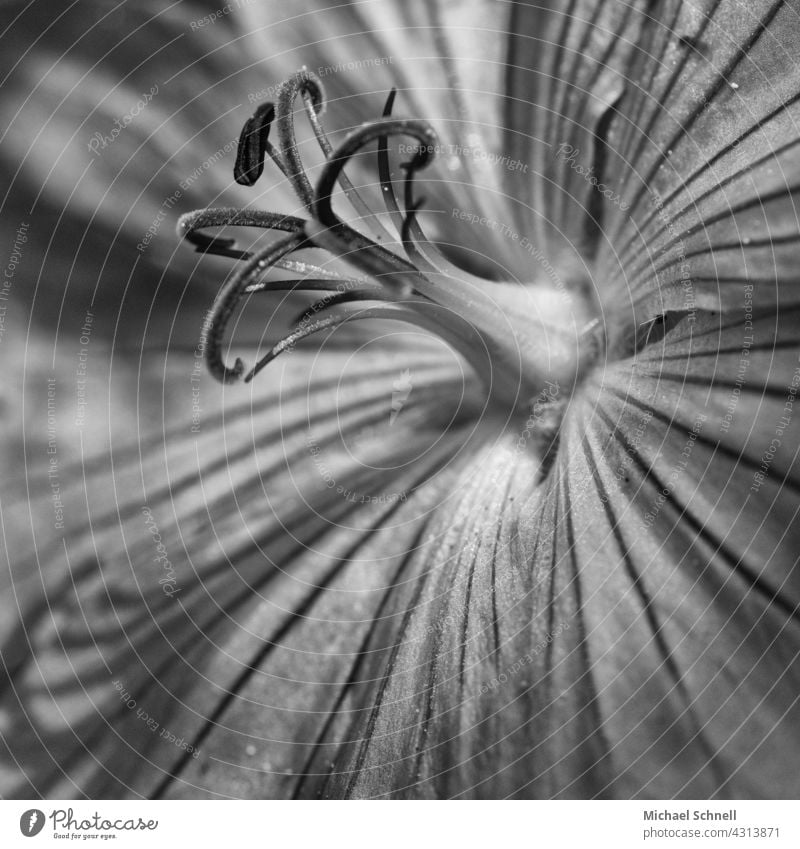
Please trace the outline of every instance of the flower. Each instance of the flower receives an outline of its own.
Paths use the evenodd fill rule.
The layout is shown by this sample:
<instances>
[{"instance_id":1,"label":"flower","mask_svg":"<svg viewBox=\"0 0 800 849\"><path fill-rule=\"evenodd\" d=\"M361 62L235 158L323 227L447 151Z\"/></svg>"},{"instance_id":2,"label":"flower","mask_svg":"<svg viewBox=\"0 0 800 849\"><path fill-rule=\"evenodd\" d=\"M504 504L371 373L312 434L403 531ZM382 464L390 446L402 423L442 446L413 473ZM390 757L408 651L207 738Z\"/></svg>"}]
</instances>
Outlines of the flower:
<instances>
[{"instance_id":1,"label":"flower","mask_svg":"<svg viewBox=\"0 0 800 849\"><path fill-rule=\"evenodd\" d=\"M39 256L22 387L39 404L20 447L31 498L3 509L6 548L14 555L3 645L3 795L523 797L743 797L796 795L797 661L797 395L800 379L793 285L798 241L797 9L786 2L574 2L566 9L513 2L504 23L488 2L397 3L373 0L334 9L298 3L284 22L251 5L186 20L179 10L108 12L94 32L65 12L40 40L20 38L9 90L17 106L8 147L25 152L8 203L26 227L17 258ZM310 160L318 132L295 135L321 104L326 87L329 155ZM197 258L164 237L171 216L209 208L181 220L183 231L205 254ZM256 378L227 360L226 324L233 342L266 370ZM261 169L274 116L280 174ZM255 235L236 225L261 223L289 233ZM393 116L377 117L394 86ZM230 127L250 114L241 142ZM351 181L332 197L344 167Z\"/></svg>"}]
</instances>

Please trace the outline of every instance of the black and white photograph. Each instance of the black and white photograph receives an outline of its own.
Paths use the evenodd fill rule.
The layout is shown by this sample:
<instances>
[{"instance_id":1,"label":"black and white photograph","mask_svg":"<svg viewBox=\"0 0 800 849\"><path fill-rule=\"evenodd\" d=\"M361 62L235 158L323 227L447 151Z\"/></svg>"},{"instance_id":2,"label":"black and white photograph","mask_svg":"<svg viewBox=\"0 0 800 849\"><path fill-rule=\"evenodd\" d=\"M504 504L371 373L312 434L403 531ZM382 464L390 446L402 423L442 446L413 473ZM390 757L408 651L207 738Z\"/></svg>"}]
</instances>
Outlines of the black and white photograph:
<instances>
[{"instance_id":1,"label":"black and white photograph","mask_svg":"<svg viewBox=\"0 0 800 849\"><path fill-rule=\"evenodd\" d=\"M0 845L29 846L29 840L116 840L135 846L287 844L356 847L453 844L798 847L800 842L800 0L79 0L2 0L0 30L0 423Z\"/></svg>"}]
</instances>

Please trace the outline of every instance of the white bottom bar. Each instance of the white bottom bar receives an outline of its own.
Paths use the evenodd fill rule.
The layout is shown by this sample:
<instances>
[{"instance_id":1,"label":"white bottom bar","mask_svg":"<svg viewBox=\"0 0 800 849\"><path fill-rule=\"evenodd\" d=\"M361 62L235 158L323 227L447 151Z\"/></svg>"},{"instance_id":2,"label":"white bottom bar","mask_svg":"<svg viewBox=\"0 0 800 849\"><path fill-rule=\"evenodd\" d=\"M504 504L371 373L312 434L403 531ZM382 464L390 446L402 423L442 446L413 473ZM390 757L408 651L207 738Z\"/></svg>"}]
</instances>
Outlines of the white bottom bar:
<instances>
[{"instance_id":1,"label":"white bottom bar","mask_svg":"<svg viewBox=\"0 0 800 849\"><path fill-rule=\"evenodd\" d=\"M322 847L326 849L421 849L435 846L444 849L464 849L493 847L580 847L624 849L639 846L735 847L769 849L800 846L800 803L793 801L695 802L613 802L591 801L538 802L392 802L158 801L41 802L43 801L0 801L0 844L4 847L82 844L180 849L202 847Z\"/></svg>"}]
</instances>

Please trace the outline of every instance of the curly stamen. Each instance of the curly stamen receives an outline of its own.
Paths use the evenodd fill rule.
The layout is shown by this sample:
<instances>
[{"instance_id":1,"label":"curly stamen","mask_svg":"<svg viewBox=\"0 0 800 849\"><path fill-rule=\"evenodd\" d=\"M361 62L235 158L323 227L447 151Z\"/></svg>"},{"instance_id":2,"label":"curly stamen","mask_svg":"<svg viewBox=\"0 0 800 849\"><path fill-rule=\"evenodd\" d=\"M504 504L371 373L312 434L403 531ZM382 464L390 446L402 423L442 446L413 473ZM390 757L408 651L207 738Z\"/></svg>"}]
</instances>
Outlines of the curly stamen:
<instances>
[{"instance_id":1,"label":"curly stamen","mask_svg":"<svg viewBox=\"0 0 800 849\"><path fill-rule=\"evenodd\" d=\"M352 205L362 221L368 222L375 231L390 241L391 236L358 192L343 170L338 174L338 182L348 200ZM328 161L334 154L334 149L325 131L311 96L308 92L304 91L303 98L308 118L323 154ZM314 76L309 72L309 78Z\"/></svg>"},{"instance_id":2,"label":"curly stamen","mask_svg":"<svg viewBox=\"0 0 800 849\"><path fill-rule=\"evenodd\" d=\"M409 258L425 265L430 273L446 274L459 279L468 274L473 277L469 272L451 263L425 234L414 215L403 216L394 188L388 154L388 137L383 136L378 142L378 170L386 208L404 244L404 248ZM391 117L397 89L393 88L387 98L383 111L383 117ZM408 174L413 174L413 169L409 170L409 163L404 163ZM405 228L407 232L404 237L403 233ZM406 208L410 209L407 201Z\"/></svg>"},{"instance_id":3,"label":"curly stamen","mask_svg":"<svg viewBox=\"0 0 800 849\"><path fill-rule=\"evenodd\" d=\"M412 158L401 165L411 175L427 166L434 158L437 138L434 131L427 122L414 119L383 118L363 125L348 135L326 165L320 177L311 211L318 224L312 222L306 223L306 232L315 242L350 262L371 276L390 275L392 280L407 282L413 291L448 305L454 299L463 299L463 283L468 276L462 272L451 278L443 274L435 286L417 266L393 254L350 228L339 219L332 207L332 194L339 173L347 161L372 142L394 135L406 135L420 142ZM414 227L413 209L408 228Z\"/></svg>"},{"instance_id":4,"label":"curly stamen","mask_svg":"<svg viewBox=\"0 0 800 849\"><path fill-rule=\"evenodd\" d=\"M314 334L334 329L347 322L372 318L401 320L433 332L461 353L487 385L487 397L498 396L508 410L519 409L550 378L569 388L587 361L593 358L595 327L574 328L552 292L531 286L524 291L531 307L520 308L521 287L510 282L490 284L453 265L425 235L416 216L424 201L414 199L414 177L432 161L438 136L426 121L391 117L396 91L389 93L382 118L351 131L337 148L332 146L319 117L325 105L321 82L305 68L281 85L276 106L264 103L243 128L234 173L238 182L252 186L262 173L267 151L291 183L312 219L228 209L204 210L181 219L180 232L200 251L246 260L245 266L224 285L214 305L205 356L211 373L224 383L240 379L246 368L239 357L231 369L221 359L226 326L243 296L267 291L319 291L328 293L301 313L289 332L245 374L247 383L283 351ZM339 185L354 208L379 233L389 235L343 172L348 163L373 142L377 142L378 171L386 209L396 229L406 257L397 254L342 221L333 208L333 194ZM294 131L294 105L300 94L312 128L326 160L314 191L303 167ZM236 248L235 240L198 232L208 226L259 226L287 234L256 254ZM322 248L360 270L367 278L352 276L289 258L295 251L307 248ZM416 142L411 158L399 164L405 174L401 207L392 179L388 142L391 136L407 136ZM267 281L266 273L274 268L293 272L298 278ZM273 119L279 135L277 152L269 143L268 135Z\"/></svg>"},{"instance_id":5,"label":"curly stamen","mask_svg":"<svg viewBox=\"0 0 800 849\"><path fill-rule=\"evenodd\" d=\"M296 72L279 87L276 111L276 124L279 137L279 148L286 166L286 175L304 206L310 209L314 194L306 173L298 150L294 128L294 103L298 94L309 95L313 110L317 115L324 110L324 91L318 78L306 69Z\"/></svg>"},{"instance_id":6,"label":"curly stamen","mask_svg":"<svg viewBox=\"0 0 800 849\"><path fill-rule=\"evenodd\" d=\"M260 211L223 207L203 209L182 215L179 219L177 227L178 235L194 245L196 252L213 254L241 260L250 259L252 252L236 249L236 239L207 235L199 231L210 227L231 226L255 227L288 232L302 232L304 220L293 216Z\"/></svg>"},{"instance_id":7,"label":"curly stamen","mask_svg":"<svg viewBox=\"0 0 800 849\"><path fill-rule=\"evenodd\" d=\"M402 167L406 172L404 184L404 200L406 211L401 230L401 239L404 249L410 260L418 266L422 266L428 273L443 273L435 264L430 261L420 249L414 240L412 233L421 231L416 219L416 213L424 204L424 197L415 202L413 198L413 180L414 170L411 164L403 163Z\"/></svg>"},{"instance_id":8,"label":"curly stamen","mask_svg":"<svg viewBox=\"0 0 800 849\"><path fill-rule=\"evenodd\" d=\"M327 312L333 308L342 304L360 301L390 300L386 290L379 286L373 285L369 287L354 287L344 291L332 290L330 294L315 302L301 313L290 323L295 326L303 324L315 316Z\"/></svg>"},{"instance_id":9,"label":"curly stamen","mask_svg":"<svg viewBox=\"0 0 800 849\"><path fill-rule=\"evenodd\" d=\"M305 231L310 241L351 264L383 285L391 289L396 298L409 297L426 278L414 266L347 225L343 223L335 227L327 227L315 221L306 222Z\"/></svg>"},{"instance_id":10,"label":"curly stamen","mask_svg":"<svg viewBox=\"0 0 800 849\"><path fill-rule=\"evenodd\" d=\"M379 178L384 198L385 207L399 234L402 228L403 218L392 182L388 152L388 135L384 135L378 138L378 168ZM391 117L394 102L396 98L397 88L392 88L386 100L382 114L384 118Z\"/></svg>"},{"instance_id":11,"label":"curly stamen","mask_svg":"<svg viewBox=\"0 0 800 849\"><path fill-rule=\"evenodd\" d=\"M324 268L320 266L304 260L284 259L274 264L273 268L279 268L294 272L301 275L308 276L313 275L319 278L324 278L334 280L346 280L346 276L331 268Z\"/></svg>"},{"instance_id":12,"label":"curly stamen","mask_svg":"<svg viewBox=\"0 0 800 849\"><path fill-rule=\"evenodd\" d=\"M342 286L352 287L354 290L360 287L371 288L377 291L383 291L378 285L361 279L298 278L289 280L274 280L266 281L262 280L248 285L245 289L245 294L252 294L265 291L271 292L284 291L340 291Z\"/></svg>"},{"instance_id":13,"label":"curly stamen","mask_svg":"<svg viewBox=\"0 0 800 849\"><path fill-rule=\"evenodd\" d=\"M388 148L388 135L384 135L379 138L378 145L378 171L386 209L397 230L398 234L403 242L407 256L412 262L416 260L430 272L441 273L439 268L418 250L412 241L403 236L404 231L409 224L419 229L412 217L404 216L400 209L398 200L394 188L389 161ZM397 91L394 87L387 98L383 112L383 117L388 119L391 115ZM404 163L405 167L413 174L413 170L409 163ZM407 210L410 206L406 202Z\"/></svg>"},{"instance_id":14,"label":"curly stamen","mask_svg":"<svg viewBox=\"0 0 800 849\"><path fill-rule=\"evenodd\" d=\"M246 266L226 283L218 296L213 308L205 353L207 366L212 375L223 383L232 383L240 378L245 368L243 361L237 357L233 368L227 367L222 359L221 349L226 326L239 302L244 295L249 284L277 261L301 248L310 246L304 233L292 233L252 257Z\"/></svg>"},{"instance_id":15,"label":"curly stamen","mask_svg":"<svg viewBox=\"0 0 800 849\"><path fill-rule=\"evenodd\" d=\"M337 216L332 207L332 195L340 174L348 161L370 143L392 135L405 135L416 139L421 144L408 166L416 169L424 167L432 158L436 134L427 122L409 119L382 119L365 124L348 135L326 164L319 179L311 210L315 222L306 223L306 232L314 241L356 266L362 271L387 283L391 282L397 290L397 296L407 297L421 283L430 284L415 266L348 226Z\"/></svg>"},{"instance_id":16,"label":"curly stamen","mask_svg":"<svg viewBox=\"0 0 800 849\"><path fill-rule=\"evenodd\" d=\"M310 211L316 220L329 227L335 227L342 223L332 208L332 194L341 171L351 158L362 151L367 144L396 135L402 135L416 139L419 145L413 157L406 165L416 171L425 167L433 158L437 137L434 130L427 122L416 119L381 118L375 121L363 124L348 135L327 163L318 181L317 188Z\"/></svg>"},{"instance_id":17,"label":"curly stamen","mask_svg":"<svg viewBox=\"0 0 800 849\"><path fill-rule=\"evenodd\" d=\"M249 382L267 365L285 351L291 349L303 339L327 329L333 330L349 322L370 319L389 319L411 324L434 333L448 342L457 350L464 349L464 355L477 374L484 376L490 388L492 384L491 363L488 351L480 338L468 327L461 328L471 337L472 344L464 347L465 338L451 326L441 324L441 320L429 315L423 314L398 304L389 304L370 307L354 307L342 306L338 314L328 316L298 328L275 345L251 370L245 378L245 382ZM480 356L481 351L487 356L483 360ZM439 309L436 305L430 305L433 310Z\"/></svg>"}]
</instances>

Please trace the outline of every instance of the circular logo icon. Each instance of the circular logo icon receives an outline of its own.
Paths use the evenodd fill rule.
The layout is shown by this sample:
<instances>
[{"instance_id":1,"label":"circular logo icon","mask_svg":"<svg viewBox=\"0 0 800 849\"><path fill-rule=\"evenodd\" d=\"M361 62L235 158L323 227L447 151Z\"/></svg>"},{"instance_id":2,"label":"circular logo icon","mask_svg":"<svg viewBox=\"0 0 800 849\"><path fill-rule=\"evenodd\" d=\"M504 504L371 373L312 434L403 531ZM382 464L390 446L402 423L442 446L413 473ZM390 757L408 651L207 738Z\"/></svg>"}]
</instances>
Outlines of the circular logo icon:
<instances>
[{"instance_id":1,"label":"circular logo icon","mask_svg":"<svg viewBox=\"0 0 800 849\"><path fill-rule=\"evenodd\" d=\"M40 809L29 809L22 814L20 818L20 829L22 834L28 837L32 837L38 835L43 828L45 823L45 815Z\"/></svg>"}]
</instances>

